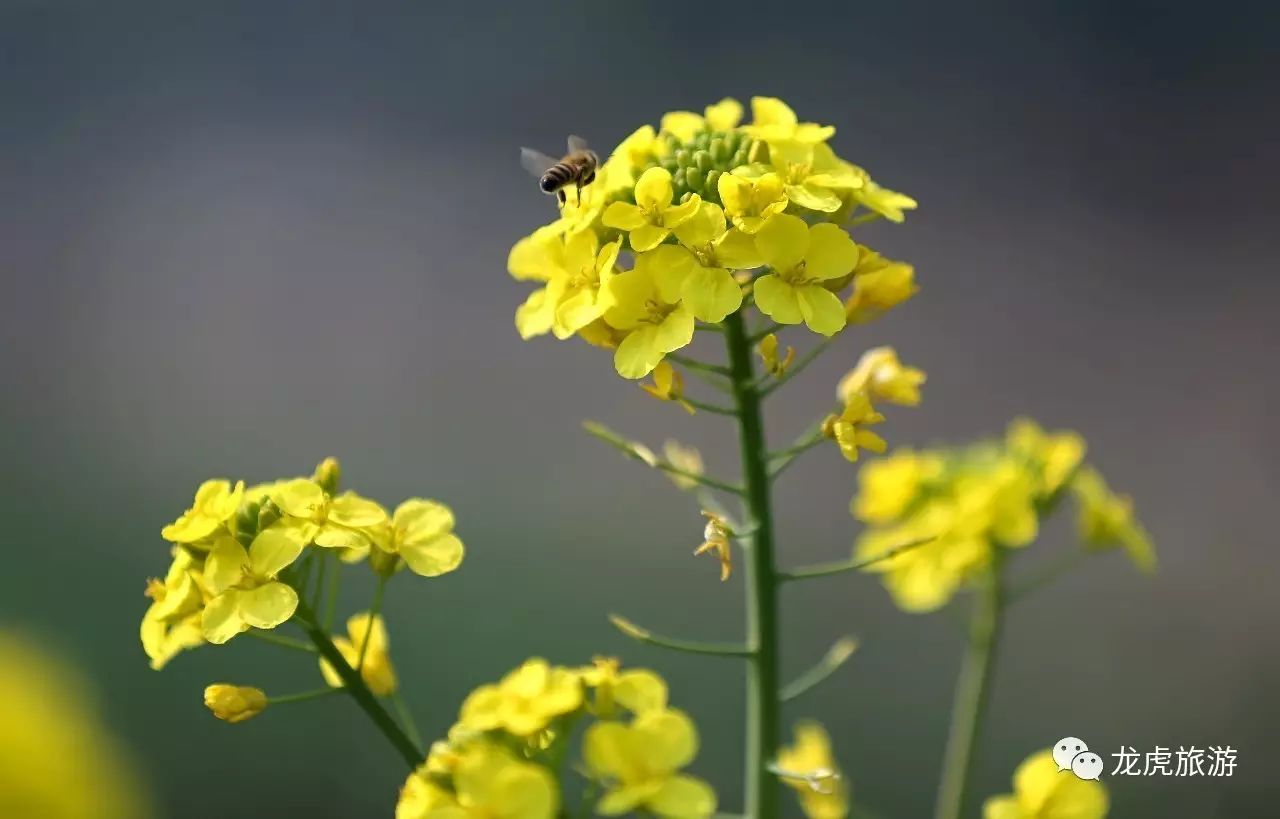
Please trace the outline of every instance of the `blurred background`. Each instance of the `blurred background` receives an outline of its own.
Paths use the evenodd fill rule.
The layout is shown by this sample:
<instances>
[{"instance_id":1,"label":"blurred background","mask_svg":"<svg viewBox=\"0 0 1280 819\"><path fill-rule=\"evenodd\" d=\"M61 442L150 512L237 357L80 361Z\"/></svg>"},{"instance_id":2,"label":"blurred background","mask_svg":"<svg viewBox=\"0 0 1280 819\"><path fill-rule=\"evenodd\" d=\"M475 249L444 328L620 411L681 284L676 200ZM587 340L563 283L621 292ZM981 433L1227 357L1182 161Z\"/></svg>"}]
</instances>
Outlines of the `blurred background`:
<instances>
[{"instance_id":1,"label":"blurred background","mask_svg":"<svg viewBox=\"0 0 1280 819\"><path fill-rule=\"evenodd\" d=\"M355 707L336 699L281 708L239 727L215 722L199 702L209 681L252 683L283 693L319 683L312 663L255 641L183 654L160 674L149 670L137 638L144 581L168 565L159 532L210 475L257 480L306 473L326 454L342 458L347 485L388 503L419 494L451 503L469 552L462 571L436 582L397 579L387 598L394 658L426 734L442 732L467 692L535 654L574 664L601 652L661 670L704 734L696 771L719 786L725 809L739 809L742 673L734 662L667 654L628 642L604 620L614 610L660 631L723 639L740 633L742 591L689 552L701 539L697 509L664 480L581 433L588 417L655 445L668 436L699 444L713 470L735 468L734 438L725 420L656 403L613 375L608 356L581 343L520 342L511 317L528 290L504 273L509 245L554 214L516 159L520 144L554 153L574 131L606 150L638 125L727 96L781 95L805 118L837 125L836 150L922 203L904 226L872 226L864 240L917 266L921 295L886 319L855 331L770 405L770 435L786 441L829 407L835 381L866 347L887 343L930 374L922 407L893 412L886 430L894 445L960 442L997 432L1017 413L1082 432L1113 487L1133 495L1160 551L1160 574L1142 578L1116 553L1093 561L1015 611L1004 644L976 793L1002 793L1022 758L1069 733L1109 756L1121 746L1233 745L1240 763L1232 779L1109 778L1115 816L1272 817L1280 768L1275 525L1280 284L1275 277L1276 18L1260 4L1070 3L999 5L799 3L757 11L738 5L245 2L111 3L10 0L0 6L0 247L1 519L0 626L76 665L95 690L103 729L128 747L162 817L389 816L405 771ZM843 576L788 589L783 601L787 676L810 666L839 634L857 634L864 647L840 674L786 711L826 722L860 804L886 817L919 817L930 811L962 636L963 606L925 617L900 614L873 577ZM846 556L857 527L846 511L856 473L825 448L790 472L777 497L782 559L788 565ZM1073 547L1068 521L1058 521L1026 557L1026 570ZM345 608L366 606L369 584L347 584Z\"/></svg>"}]
</instances>

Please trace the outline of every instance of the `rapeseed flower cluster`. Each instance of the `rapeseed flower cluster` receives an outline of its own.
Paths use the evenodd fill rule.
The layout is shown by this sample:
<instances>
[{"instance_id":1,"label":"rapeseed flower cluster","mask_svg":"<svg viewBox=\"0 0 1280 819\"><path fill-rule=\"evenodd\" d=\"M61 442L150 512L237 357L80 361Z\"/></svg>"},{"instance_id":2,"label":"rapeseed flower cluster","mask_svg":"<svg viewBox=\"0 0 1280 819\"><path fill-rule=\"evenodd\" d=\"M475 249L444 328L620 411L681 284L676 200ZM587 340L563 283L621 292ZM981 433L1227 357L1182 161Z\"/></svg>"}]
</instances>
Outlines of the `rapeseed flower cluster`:
<instances>
[{"instance_id":1,"label":"rapeseed flower cluster","mask_svg":"<svg viewBox=\"0 0 1280 819\"><path fill-rule=\"evenodd\" d=\"M598 658L588 667L558 667L534 657L495 683L479 687L468 697L446 739L433 743L426 761L410 774L402 789L396 811L396 819L443 819L457 817L517 819L553 819L563 802L558 779L580 720L590 720L582 736L580 764L575 766L599 796L595 806L597 814L611 816L637 811L673 819L695 819L713 814L716 805L715 794L706 783L681 771L697 756L697 730L686 714L668 706L666 684L656 673L642 669L622 669L615 659Z\"/></svg>"},{"instance_id":2,"label":"rapeseed flower cluster","mask_svg":"<svg viewBox=\"0 0 1280 819\"><path fill-rule=\"evenodd\" d=\"M349 491L338 493L340 467L329 458L308 478L298 478L251 486L220 479L206 481L198 488L192 506L161 532L170 545L171 563L163 578L148 581L146 593L152 602L141 620L140 639L153 668L159 669L181 651L207 643L222 644L251 629L272 630L294 618L299 606L299 594L330 552L349 562L365 561L384 578L403 568L431 578L458 568L465 548L455 533L452 512L440 502L411 498L391 513L376 502ZM354 647L366 639L364 672L375 689L394 690L394 674L385 658L386 635L381 622L352 619L350 641L337 641L343 654L359 654Z\"/></svg>"},{"instance_id":3,"label":"rapeseed flower cluster","mask_svg":"<svg viewBox=\"0 0 1280 819\"><path fill-rule=\"evenodd\" d=\"M867 569L882 574L885 586L901 609L921 613L941 607L969 580L987 570L999 550L1017 550L1030 544L1037 536L1041 520L1069 493L1079 502L1080 537L1092 549L1124 547L1138 567L1147 571L1154 566L1154 553L1145 532L1133 517L1129 500L1112 494L1093 467L1084 466L1085 443L1077 433L1067 431L1048 433L1027 418L1012 422L1003 439L957 449L916 451L902 448L885 458L868 463L859 473L859 489L851 505L852 514L868 526L855 545L856 558L864 560L887 556ZM915 399L913 377L875 376L876 366L861 366L842 383L842 388L864 383L907 403ZM928 541L898 554L890 554L902 544ZM882 365L897 358L872 350Z\"/></svg>"},{"instance_id":4,"label":"rapeseed flower cluster","mask_svg":"<svg viewBox=\"0 0 1280 819\"><path fill-rule=\"evenodd\" d=\"M877 217L899 222L915 200L878 186L865 170L839 157L828 144L836 129L800 120L790 107L776 98L756 97L751 100L751 122L743 123L744 107L728 98L698 113L680 110L662 116L659 127L642 126L616 146L581 196L560 204L560 217L515 244L507 263L514 278L540 284L516 313L516 327L524 339L548 333L562 340L576 335L594 345L612 349L617 373L637 380L661 366L668 355L690 344L700 324L711 325L750 305L780 325L803 325L822 336L836 335L849 321L864 322L909 298L916 291L911 267L888 261L851 238L851 227ZM659 373L653 394L677 400L667 386L680 383L668 372ZM761 349L770 369L778 373L787 366L776 355L776 339Z\"/></svg>"}]
</instances>

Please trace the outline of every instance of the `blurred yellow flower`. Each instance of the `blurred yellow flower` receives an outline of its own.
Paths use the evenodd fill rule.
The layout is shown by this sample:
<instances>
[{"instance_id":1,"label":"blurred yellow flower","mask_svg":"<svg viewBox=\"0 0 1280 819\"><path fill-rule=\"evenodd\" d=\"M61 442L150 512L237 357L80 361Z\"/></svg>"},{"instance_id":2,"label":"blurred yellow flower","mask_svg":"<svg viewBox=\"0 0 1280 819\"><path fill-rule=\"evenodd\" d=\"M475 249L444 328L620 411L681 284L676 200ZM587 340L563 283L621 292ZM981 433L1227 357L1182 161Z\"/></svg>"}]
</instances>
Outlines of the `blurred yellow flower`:
<instances>
[{"instance_id":1,"label":"blurred yellow flower","mask_svg":"<svg viewBox=\"0 0 1280 819\"><path fill-rule=\"evenodd\" d=\"M298 606L298 596L293 588L277 579L278 574L297 560L304 548L304 538L295 527L277 524L258 534L247 550L237 541L229 536L220 539L210 552L204 568L203 581L211 597L202 614L203 637L213 644L222 644L250 628L272 629L290 619Z\"/></svg>"},{"instance_id":2,"label":"blurred yellow flower","mask_svg":"<svg viewBox=\"0 0 1280 819\"><path fill-rule=\"evenodd\" d=\"M852 506L853 515L866 523L879 524L890 523L904 514L926 484L942 475L943 459L932 453L917 453L911 450L897 449L890 456L868 462L858 473L859 489Z\"/></svg>"},{"instance_id":3,"label":"blurred yellow flower","mask_svg":"<svg viewBox=\"0 0 1280 819\"><path fill-rule=\"evenodd\" d=\"M181 515L177 520L163 528L161 534L163 538L175 543L195 543L208 537L236 514L245 491L243 480L233 486L228 480L214 479L203 482L196 492L193 506Z\"/></svg>"},{"instance_id":4,"label":"blurred yellow flower","mask_svg":"<svg viewBox=\"0 0 1280 819\"><path fill-rule=\"evenodd\" d=\"M237 723L250 719L263 711L268 703L265 693L259 688L226 684L213 684L206 687L204 694L204 704L218 719L231 723Z\"/></svg>"},{"instance_id":5,"label":"blurred yellow flower","mask_svg":"<svg viewBox=\"0 0 1280 819\"><path fill-rule=\"evenodd\" d=\"M841 401L846 400L854 393L865 393L872 398L907 406L919 405L921 399L920 386L926 379L925 373L917 368L903 366L894 348L885 346L871 349L864 353L855 368L847 373L838 384L837 394Z\"/></svg>"},{"instance_id":6,"label":"blurred yellow flower","mask_svg":"<svg viewBox=\"0 0 1280 819\"><path fill-rule=\"evenodd\" d=\"M909 196L880 186L869 178L864 178L863 183L852 190L853 199L858 203L893 222L900 223L904 221L904 211L917 208L918 202Z\"/></svg>"},{"instance_id":7,"label":"blurred yellow flower","mask_svg":"<svg viewBox=\"0 0 1280 819\"><path fill-rule=\"evenodd\" d=\"M859 449L880 453L886 450L887 444L880 436L865 427L881 423L885 417L875 410L865 394L859 392L850 395L839 415L830 415L823 422L821 431L824 436L836 442L843 456L850 462L857 462Z\"/></svg>"},{"instance_id":8,"label":"blurred yellow flower","mask_svg":"<svg viewBox=\"0 0 1280 819\"><path fill-rule=\"evenodd\" d=\"M1047 749L1031 755L1016 770L1013 779L1014 793L989 798L984 804L983 819L1102 819L1108 814L1109 800L1106 788L1100 781L1080 779L1070 771L1059 771L1051 750Z\"/></svg>"},{"instance_id":9,"label":"blurred yellow flower","mask_svg":"<svg viewBox=\"0 0 1280 819\"><path fill-rule=\"evenodd\" d=\"M556 717L577 710L583 703L582 681L579 676L567 668L553 667L541 658L532 658L505 676L499 683L481 686L472 692L462 704L459 723L465 730L484 731L500 729L519 737L529 737L546 728Z\"/></svg>"},{"instance_id":10,"label":"blurred yellow flower","mask_svg":"<svg viewBox=\"0 0 1280 819\"><path fill-rule=\"evenodd\" d=\"M396 509L390 520L368 530L374 545L384 553L398 556L416 574L426 577L436 577L456 570L463 561L465 551L462 541L453 531L455 520L449 507L437 501L418 498L412 498L401 503Z\"/></svg>"},{"instance_id":11,"label":"blurred yellow flower","mask_svg":"<svg viewBox=\"0 0 1280 819\"><path fill-rule=\"evenodd\" d=\"M397 690L397 677L389 655L389 639L383 618L379 616L371 617L369 612L359 612L347 620L347 637L337 636L331 641L352 669L358 669L364 682L376 696L389 696ZM327 684L336 688L344 687L343 680L327 660L320 659L319 663L321 672Z\"/></svg>"},{"instance_id":12,"label":"blurred yellow flower","mask_svg":"<svg viewBox=\"0 0 1280 819\"><path fill-rule=\"evenodd\" d=\"M73 670L47 654L37 643L0 629L0 815L7 819L145 819L151 815L150 805L130 763L130 757L103 724L84 682Z\"/></svg>"},{"instance_id":13,"label":"blurred yellow flower","mask_svg":"<svg viewBox=\"0 0 1280 819\"><path fill-rule=\"evenodd\" d=\"M800 217L783 214L772 218L756 233L756 247L772 271L756 279L754 290L756 303L760 310L781 324L797 324L804 322L813 331L830 337L844 327L846 318L842 302L822 283L850 273L857 261L857 246L844 230L830 224L807 225Z\"/></svg>"},{"instance_id":14,"label":"blurred yellow flower","mask_svg":"<svg viewBox=\"0 0 1280 819\"><path fill-rule=\"evenodd\" d=\"M675 137L682 142L690 142L703 130L728 131L736 127L740 121L743 113L743 107L739 101L731 98L725 98L717 103L707 106L702 116L690 111L670 111L661 118L660 131Z\"/></svg>"},{"instance_id":15,"label":"blurred yellow flower","mask_svg":"<svg viewBox=\"0 0 1280 819\"><path fill-rule=\"evenodd\" d=\"M704 474L704 464L700 451L693 447L683 445L678 441L669 439L663 443L663 454L666 460L673 466L683 471L697 475ZM683 490L689 490L697 486L697 481L690 477L671 473L667 473L669 477L676 486Z\"/></svg>"},{"instance_id":16,"label":"blurred yellow flower","mask_svg":"<svg viewBox=\"0 0 1280 819\"><path fill-rule=\"evenodd\" d=\"M877 252L860 245L858 264L854 272L854 292L845 303L846 312L850 323L864 323L877 318L888 310L910 299L919 289L914 280L914 269L911 265L887 260Z\"/></svg>"},{"instance_id":17,"label":"blurred yellow flower","mask_svg":"<svg viewBox=\"0 0 1280 819\"><path fill-rule=\"evenodd\" d=\"M366 549L370 542L365 529L386 521L386 511L375 502L349 492L331 498L314 480L300 478L281 483L271 492L271 499L286 515L296 519L303 537L318 546L345 549Z\"/></svg>"},{"instance_id":18,"label":"blurred yellow flower","mask_svg":"<svg viewBox=\"0 0 1280 819\"><path fill-rule=\"evenodd\" d=\"M504 748L487 743L476 743L462 754L453 773L453 795L433 782L429 774L421 769L411 774L402 789L396 812L396 819L554 819L559 805L558 785L552 773L544 767L519 760Z\"/></svg>"},{"instance_id":19,"label":"blurred yellow flower","mask_svg":"<svg viewBox=\"0 0 1280 819\"><path fill-rule=\"evenodd\" d=\"M1133 503L1130 497L1113 493L1097 470L1087 467L1079 470L1072 481L1071 487L1079 505L1077 528L1086 544L1095 548L1122 547L1139 570L1150 573L1156 569L1156 557L1153 545L1146 530L1133 514Z\"/></svg>"},{"instance_id":20,"label":"blurred yellow flower","mask_svg":"<svg viewBox=\"0 0 1280 819\"><path fill-rule=\"evenodd\" d=\"M698 819L709 816L716 810L716 796L708 784L696 778L678 772L696 757L698 745L697 734L692 722L680 711L671 709L650 711L640 714L629 724L618 722L598 722L589 727L583 739L584 760L591 776L605 784L606 792L596 806L597 814L615 816L642 810L673 819Z\"/></svg>"},{"instance_id":21,"label":"blurred yellow flower","mask_svg":"<svg viewBox=\"0 0 1280 819\"><path fill-rule=\"evenodd\" d=\"M834 757L828 735L820 724L806 720L795 727L793 745L780 749L775 761L781 780L795 791L803 813L810 819L843 819L848 815L850 798L848 785Z\"/></svg>"},{"instance_id":22,"label":"blurred yellow flower","mask_svg":"<svg viewBox=\"0 0 1280 819\"><path fill-rule=\"evenodd\" d=\"M646 169L635 185L635 204L620 201L611 203L603 214L604 225L628 232L631 249L637 253L653 249L665 239L673 230L696 213L701 203L700 197L694 193L684 203L673 204L674 189L670 172L660 167Z\"/></svg>"},{"instance_id":23,"label":"blurred yellow flower","mask_svg":"<svg viewBox=\"0 0 1280 819\"><path fill-rule=\"evenodd\" d=\"M1041 493L1048 495L1057 492L1075 472L1083 460L1086 448L1083 438L1074 432L1047 433L1034 421L1028 418L1018 418L1011 423L1006 433L1006 444L1011 453L1027 459L1039 473L1038 488Z\"/></svg>"},{"instance_id":24,"label":"blurred yellow flower","mask_svg":"<svg viewBox=\"0 0 1280 819\"><path fill-rule=\"evenodd\" d=\"M615 658L597 657L593 659L593 665L580 670L581 679L594 693L590 707L591 713L600 718L610 718L617 715L619 706L635 714L666 709L668 692L666 684L660 676L647 669L620 669L619 661Z\"/></svg>"}]
</instances>

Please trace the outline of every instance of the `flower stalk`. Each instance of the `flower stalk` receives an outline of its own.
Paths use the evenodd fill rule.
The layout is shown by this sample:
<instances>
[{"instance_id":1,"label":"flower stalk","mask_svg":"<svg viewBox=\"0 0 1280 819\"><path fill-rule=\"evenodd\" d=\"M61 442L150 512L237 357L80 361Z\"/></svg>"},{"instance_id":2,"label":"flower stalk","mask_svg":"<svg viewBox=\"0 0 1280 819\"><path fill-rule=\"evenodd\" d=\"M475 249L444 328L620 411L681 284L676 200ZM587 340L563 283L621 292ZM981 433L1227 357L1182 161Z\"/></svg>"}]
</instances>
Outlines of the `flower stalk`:
<instances>
[{"instance_id":1,"label":"flower stalk","mask_svg":"<svg viewBox=\"0 0 1280 819\"><path fill-rule=\"evenodd\" d=\"M975 590L968 642L954 697L934 819L961 819L970 783L972 764L978 748L979 736L988 703L1005 602L1005 591L1003 585L1003 559L999 550L995 550L989 571L984 574Z\"/></svg>"},{"instance_id":2,"label":"flower stalk","mask_svg":"<svg viewBox=\"0 0 1280 819\"><path fill-rule=\"evenodd\" d=\"M300 599L297 614L300 623L321 657L329 663L341 679L345 690L396 750L412 771L425 759L421 751L383 707L364 681L361 675L347 660L334 644L327 633L318 625L314 613L306 603Z\"/></svg>"},{"instance_id":3,"label":"flower stalk","mask_svg":"<svg viewBox=\"0 0 1280 819\"><path fill-rule=\"evenodd\" d=\"M753 534L748 543L746 567L747 603L747 641L751 651L747 659L747 725L745 775L745 814L756 819L775 819L778 815L778 788L767 767L780 743L777 595L779 582L775 569L769 466L761 410L761 397L753 370L751 341L740 312L726 317L724 325L738 423L744 486L744 517Z\"/></svg>"}]
</instances>

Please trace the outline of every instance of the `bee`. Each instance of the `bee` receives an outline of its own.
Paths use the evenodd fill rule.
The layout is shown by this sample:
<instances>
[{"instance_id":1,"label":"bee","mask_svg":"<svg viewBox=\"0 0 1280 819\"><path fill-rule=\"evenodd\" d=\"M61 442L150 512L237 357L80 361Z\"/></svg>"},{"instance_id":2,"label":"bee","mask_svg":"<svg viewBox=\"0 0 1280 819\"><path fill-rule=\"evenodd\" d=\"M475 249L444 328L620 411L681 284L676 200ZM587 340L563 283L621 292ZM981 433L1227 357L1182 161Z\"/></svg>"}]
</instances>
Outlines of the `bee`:
<instances>
[{"instance_id":1,"label":"bee","mask_svg":"<svg viewBox=\"0 0 1280 819\"><path fill-rule=\"evenodd\" d=\"M566 188L573 184L580 203L581 189L594 181L599 163L598 155L588 148L586 142L580 137L570 135L568 139L568 151L562 159L556 160L531 148L521 148L521 162L524 168L539 179L539 187L544 193L556 195L561 205L566 202Z\"/></svg>"}]
</instances>

